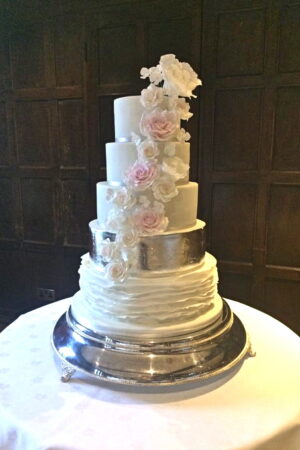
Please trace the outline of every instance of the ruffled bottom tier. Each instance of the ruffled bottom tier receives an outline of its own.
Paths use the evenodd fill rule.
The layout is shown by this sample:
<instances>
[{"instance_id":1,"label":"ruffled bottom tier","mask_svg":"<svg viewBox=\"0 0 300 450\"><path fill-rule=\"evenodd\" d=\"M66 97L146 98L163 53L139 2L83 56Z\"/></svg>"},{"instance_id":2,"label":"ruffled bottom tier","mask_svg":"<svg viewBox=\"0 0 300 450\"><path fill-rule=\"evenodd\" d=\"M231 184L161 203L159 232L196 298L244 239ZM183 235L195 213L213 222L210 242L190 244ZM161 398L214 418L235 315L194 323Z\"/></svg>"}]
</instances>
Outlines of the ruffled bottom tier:
<instances>
[{"instance_id":1,"label":"ruffled bottom tier","mask_svg":"<svg viewBox=\"0 0 300 450\"><path fill-rule=\"evenodd\" d=\"M191 265L175 271L148 271L131 274L124 282L113 283L108 280L102 267L92 261L88 254L83 256L80 270L80 291L74 296L72 304L72 313L77 321L87 328L99 334L104 334L114 336L133 336L148 337L171 336L188 333L210 325L218 319L222 312L222 302L217 290L218 277L215 258L207 252L200 263Z\"/></svg>"}]
</instances>

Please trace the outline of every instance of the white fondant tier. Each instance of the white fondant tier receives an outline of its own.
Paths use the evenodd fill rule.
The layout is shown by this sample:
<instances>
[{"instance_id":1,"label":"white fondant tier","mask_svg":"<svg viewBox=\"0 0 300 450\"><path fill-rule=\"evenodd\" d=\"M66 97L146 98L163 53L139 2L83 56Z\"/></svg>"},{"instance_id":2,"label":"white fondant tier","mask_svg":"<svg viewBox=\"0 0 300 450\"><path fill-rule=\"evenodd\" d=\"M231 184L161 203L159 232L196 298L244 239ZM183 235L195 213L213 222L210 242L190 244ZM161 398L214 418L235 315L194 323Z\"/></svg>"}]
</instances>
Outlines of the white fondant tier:
<instances>
[{"instance_id":1,"label":"white fondant tier","mask_svg":"<svg viewBox=\"0 0 300 450\"><path fill-rule=\"evenodd\" d=\"M76 320L84 326L100 334L134 336L145 337L172 336L191 332L207 326L214 322L219 318L222 311L222 301L217 291L218 276L215 257L207 253L199 264L173 271L158 272L152 271L130 275L123 283L117 282L113 283L106 279L104 269L93 263L88 254L82 256L82 263L79 270L81 290L75 296L72 303L72 312Z\"/></svg>"},{"instance_id":2,"label":"white fondant tier","mask_svg":"<svg viewBox=\"0 0 300 450\"><path fill-rule=\"evenodd\" d=\"M177 185L178 195L174 197L168 202L164 203L166 216L169 220L169 224L167 230L175 230L188 227L192 227L196 224L198 197L198 184L194 182L190 182L183 185ZM109 212L114 208L114 204L107 200L107 193L108 189L118 190L122 189L122 186L116 185L112 185L107 182L97 182L97 218L100 224L105 224L109 216ZM145 193L141 192L139 195ZM107 231L112 231L108 229Z\"/></svg>"},{"instance_id":3,"label":"white fondant tier","mask_svg":"<svg viewBox=\"0 0 300 450\"><path fill-rule=\"evenodd\" d=\"M132 131L136 134L140 135L140 122L144 109L140 101L140 96L128 96L119 98L114 101L114 113L115 133L115 137L116 141L130 141Z\"/></svg>"},{"instance_id":4,"label":"white fondant tier","mask_svg":"<svg viewBox=\"0 0 300 450\"><path fill-rule=\"evenodd\" d=\"M138 157L136 145L132 142L115 142L115 143L106 143L106 157L107 177L107 181L112 182L122 182L127 169L134 164ZM174 156L179 157L185 164L189 165L190 159L190 143L172 142L171 144L174 148L175 152ZM166 156L163 150L166 143L157 143L159 151L158 160L160 164ZM187 176L176 183L181 184L188 182L188 173Z\"/></svg>"}]
</instances>

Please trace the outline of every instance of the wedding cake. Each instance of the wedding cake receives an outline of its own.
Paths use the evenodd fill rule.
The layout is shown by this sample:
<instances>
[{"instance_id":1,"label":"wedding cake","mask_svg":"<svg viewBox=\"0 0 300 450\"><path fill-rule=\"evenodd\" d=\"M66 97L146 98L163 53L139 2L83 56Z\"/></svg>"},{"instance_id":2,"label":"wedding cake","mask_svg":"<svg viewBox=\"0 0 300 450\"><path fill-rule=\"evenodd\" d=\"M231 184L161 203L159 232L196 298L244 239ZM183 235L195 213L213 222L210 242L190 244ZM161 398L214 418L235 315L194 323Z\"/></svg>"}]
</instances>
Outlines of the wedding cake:
<instances>
[{"instance_id":1,"label":"wedding cake","mask_svg":"<svg viewBox=\"0 0 300 450\"><path fill-rule=\"evenodd\" d=\"M89 223L90 244L89 253L83 256L79 274L80 291L74 295L71 306L71 314L79 324L99 335L116 337L143 338L165 338L182 335L214 326L221 320L223 304L217 290L218 276L215 258L205 251L205 222L197 220L198 184L189 180L190 136L181 125L181 120L188 120L192 115L187 98L195 97L193 90L202 83L189 64L178 61L174 54L161 56L158 66L141 69L141 77L150 81L149 86L141 91L141 95L118 98L114 102L115 143L106 143L107 181L97 183L97 219Z\"/></svg>"}]
</instances>

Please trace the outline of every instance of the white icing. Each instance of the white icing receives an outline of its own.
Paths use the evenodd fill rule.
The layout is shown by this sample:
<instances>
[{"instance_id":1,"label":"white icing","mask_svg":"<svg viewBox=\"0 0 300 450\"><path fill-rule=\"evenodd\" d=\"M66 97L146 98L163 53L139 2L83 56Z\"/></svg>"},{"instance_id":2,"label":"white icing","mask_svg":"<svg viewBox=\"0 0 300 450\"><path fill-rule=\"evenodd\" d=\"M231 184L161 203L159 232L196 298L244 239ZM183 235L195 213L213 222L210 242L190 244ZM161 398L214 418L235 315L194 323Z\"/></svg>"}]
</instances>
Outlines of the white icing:
<instances>
[{"instance_id":1,"label":"white icing","mask_svg":"<svg viewBox=\"0 0 300 450\"><path fill-rule=\"evenodd\" d=\"M137 149L135 143L131 142L115 142L115 143L106 143L106 156L107 178L107 182L122 182L126 171L137 159ZM185 164L189 165L190 157L190 143L171 142L171 146L176 156L182 159ZM159 163L161 163L163 159L168 157L168 155L164 153L165 144L158 143L159 155L157 158ZM177 184L185 184L188 180L188 176L187 176L177 182Z\"/></svg>"},{"instance_id":2,"label":"white icing","mask_svg":"<svg viewBox=\"0 0 300 450\"><path fill-rule=\"evenodd\" d=\"M194 226L196 222L198 198L198 184L194 182L190 182L185 184L176 186L179 194L168 202L164 204L165 210L165 214L169 220L168 231ZM100 224L104 224L109 216L109 212L113 209L114 205L113 203L107 200L107 192L111 189L115 191L121 190L122 186L109 184L108 182L99 182L97 185L97 218ZM147 198L147 193L145 195Z\"/></svg>"},{"instance_id":3,"label":"white icing","mask_svg":"<svg viewBox=\"0 0 300 450\"><path fill-rule=\"evenodd\" d=\"M162 335L167 336L176 333L187 333L210 324L219 317L222 307L222 302L217 292L218 277L215 258L207 252L201 263L173 272L139 272L131 275L122 283L113 283L105 277L103 269L92 262L88 255L83 256L80 271L80 293L74 300L72 304L72 312L77 320L83 325L99 333L109 333L115 335Z\"/></svg>"},{"instance_id":4,"label":"white icing","mask_svg":"<svg viewBox=\"0 0 300 450\"><path fill-rule=\"evenodd\" d=\"M121 139L131 140L131 134L132 132L140 135L140 130L139 126L141 117L144 109L140 101L140 96L129 96L119 98L114 101L115 139L117 141Z\"/></svg>"}]
</instances>

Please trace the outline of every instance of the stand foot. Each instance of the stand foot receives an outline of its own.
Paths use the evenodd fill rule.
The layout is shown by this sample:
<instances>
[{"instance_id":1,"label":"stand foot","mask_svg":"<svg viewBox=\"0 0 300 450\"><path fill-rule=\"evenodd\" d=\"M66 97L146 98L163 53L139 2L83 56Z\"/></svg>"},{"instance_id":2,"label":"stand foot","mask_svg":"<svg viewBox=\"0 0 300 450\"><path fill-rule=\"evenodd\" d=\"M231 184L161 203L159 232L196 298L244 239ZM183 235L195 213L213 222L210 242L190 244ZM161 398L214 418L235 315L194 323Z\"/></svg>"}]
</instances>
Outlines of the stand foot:
<instances>
[{"instance_id":1,"label":"stand foot","mask_svg":"<svg viewBox=\"0 0 300 450\"><path fill-rule=\"evenodd\" d=\"M248 356L250 357L254 357L256 356L256 352L253 350L252 345L250 342L249 347L247 353Z\"/></svg>"},{"instance_id":2,"label":"stand foot","mask_svg":"<svg viewBox=\"0 0 300 450\"><path fill-rule=\"evenodd\" d=\"M62 366L62 370L61 381L64 382L68 382L76 371L75 369L74 369L70 366L63 363Z\"/></svg>"}]
</instances>

